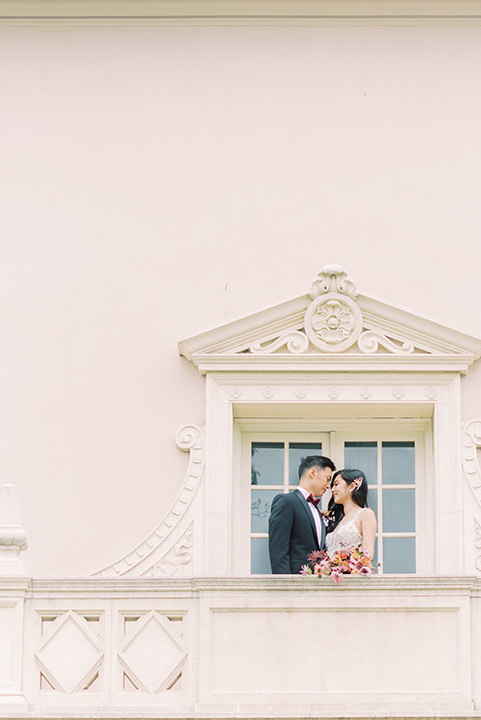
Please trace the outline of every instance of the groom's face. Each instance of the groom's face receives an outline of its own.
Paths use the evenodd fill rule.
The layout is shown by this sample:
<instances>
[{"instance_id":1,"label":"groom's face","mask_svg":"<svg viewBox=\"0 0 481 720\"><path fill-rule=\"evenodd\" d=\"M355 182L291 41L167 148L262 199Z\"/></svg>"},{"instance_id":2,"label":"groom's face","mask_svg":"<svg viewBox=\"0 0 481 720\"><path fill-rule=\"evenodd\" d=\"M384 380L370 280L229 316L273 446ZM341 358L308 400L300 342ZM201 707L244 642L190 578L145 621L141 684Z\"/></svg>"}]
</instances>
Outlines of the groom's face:
<instances>
[{"instance_id":1,"label":"groom's face","mask_svg":"<svg viewBox=\"0 0 481 720\"><path fill-rule=\"evenodd\" d=\"M312 479L315 486L315 490L313 494L318 497L324 494L328 488L329 488L332 476L332 471L329 467L324 468L314 467L310 471L316 471Z\"/></svg>"}]
</instances>

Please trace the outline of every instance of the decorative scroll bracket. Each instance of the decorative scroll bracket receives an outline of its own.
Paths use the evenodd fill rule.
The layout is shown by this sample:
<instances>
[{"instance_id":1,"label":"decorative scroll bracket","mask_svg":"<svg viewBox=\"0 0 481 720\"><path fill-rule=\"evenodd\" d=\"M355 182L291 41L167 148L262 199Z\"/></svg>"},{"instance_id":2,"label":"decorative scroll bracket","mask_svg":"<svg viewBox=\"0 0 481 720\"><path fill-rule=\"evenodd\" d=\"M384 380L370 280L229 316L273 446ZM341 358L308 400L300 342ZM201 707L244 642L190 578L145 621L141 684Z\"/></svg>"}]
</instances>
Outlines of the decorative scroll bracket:
<instances>
[{"instance_id":1,"label":"decorative scroll bracket","mask_svg":"<svg viewBox=\"0 0 481 720\"><path fill-rule=\"evenodd\" d=\"M189 463L182 487L173 504L158 526L138 547L115 563L93 575L105 577L168 575L177 574L178 566L190 564L192 557L193 534L191 522L186 530L187 514L203 476L204 466L204 437L202 429L195 425L184 425L176 432L176 444L179 449L190 454Z\"/></svg>"},{"instance_id":2,"label":"decorative scroll bracket","mask_svg":"<svg viewBox=\"0 0 481 720\"><path fill-rule=\"evenodd\" d=\"M481 509L481 470L478 460L478 448L481 448L481 420L474 420L467 423L463 429L463 469L468 484L479 509ZM481 524L475 516L474 521L475 566L477 571L481 572Z\"/></svg>"}]
</instances>

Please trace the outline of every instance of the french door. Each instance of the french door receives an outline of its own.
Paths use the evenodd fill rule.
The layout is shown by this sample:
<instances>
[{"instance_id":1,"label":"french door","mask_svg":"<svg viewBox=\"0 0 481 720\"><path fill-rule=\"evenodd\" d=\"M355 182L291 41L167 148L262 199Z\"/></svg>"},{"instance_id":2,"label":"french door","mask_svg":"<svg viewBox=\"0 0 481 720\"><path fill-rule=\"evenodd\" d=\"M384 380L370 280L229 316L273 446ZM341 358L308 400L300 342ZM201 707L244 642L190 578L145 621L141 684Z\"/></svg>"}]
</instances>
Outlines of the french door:
<instances>
[{"instance_id":1,"label":"french door","mask_svg":"<svg viewBox=\"0 0 481 720\"><path fill-rule=\"evenodd\" d=\"M378 426L360 431L355 429L347 430L341 428L327 432L295 432L243 433L242 459L244 486L242 505L245 565L252 574L267 574L271 573L268 552L268 520L272 501L276 494L292 492L298 486L298 468L301 458L310 455L324 455L330 457L339 469L346 468L363 470L368 480L368 504L376 514L378 525L376 543L375 562L380 564L379 573L410 573L430 571L430 521L425 476L425 433L398 427L392 428ZM322 507L326 509L330 496L329 490L322 499Z\"/></svg>"}]
</instances>

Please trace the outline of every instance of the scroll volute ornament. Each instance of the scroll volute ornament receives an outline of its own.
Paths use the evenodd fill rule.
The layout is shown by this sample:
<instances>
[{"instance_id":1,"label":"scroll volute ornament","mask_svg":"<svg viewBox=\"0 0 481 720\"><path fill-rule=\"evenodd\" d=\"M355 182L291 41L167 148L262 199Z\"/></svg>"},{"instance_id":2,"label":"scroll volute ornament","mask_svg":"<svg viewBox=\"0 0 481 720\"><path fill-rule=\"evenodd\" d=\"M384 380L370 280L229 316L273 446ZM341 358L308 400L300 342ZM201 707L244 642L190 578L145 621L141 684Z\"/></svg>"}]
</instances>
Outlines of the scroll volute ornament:
<instances>
[{"instance_id":1,"label":"scroll volute ornament","mask_svg":"<svg viewBox=\"0 0 481 720\"><path fill-rule=\"evenodd\" d=\"M362 332L363 324L361 311L356 302L357 292L353 282L348 276L344 268L338 265L326 265L313 282L310 295L314 299L305 312L304 329L312 344L319 349L329 352L341 352L352 346L357 340Z\"/></svg>"}]
</instances>

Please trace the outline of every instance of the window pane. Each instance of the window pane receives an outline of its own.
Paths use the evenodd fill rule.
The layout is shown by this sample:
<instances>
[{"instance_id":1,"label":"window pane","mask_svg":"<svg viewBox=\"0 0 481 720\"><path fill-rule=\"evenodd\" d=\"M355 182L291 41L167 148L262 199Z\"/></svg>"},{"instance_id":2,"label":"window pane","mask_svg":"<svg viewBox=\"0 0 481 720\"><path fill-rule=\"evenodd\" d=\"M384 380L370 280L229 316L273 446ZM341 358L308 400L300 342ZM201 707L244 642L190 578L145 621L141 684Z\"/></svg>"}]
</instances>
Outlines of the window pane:
<instances>
[{"instance_id":1,"label":"window pane","mask_svg":"<svg viewBox=\"0 0 481 720\"><path fill-rule=\"evenodd\" d=\"M376 538L375 541L375 546L373 560L373 564L377 573L379 573L380 569L377 565L378 563L378 538Z\"/></svg>"},{"instance_id":2,"label":"window pane","mask_svg":"<svg viewBox=\"0 0 481 720\"><path fill-rule=\"evenodd\" d=\"M344 464L346 469L355 469L362 470L366 476L368 484L377 484L377 442L345 442Z\"/></svg>"},{"instance_id":3,"label":"window pane","mask_svg":"<svg viewBox=\"0 0 481 720\"><path fill-rule=\"evenodd\" d=\"M415 484L415 442L382 442L382 480L383 484Z\"/></svg>"},{"instance_id":4,"label":"window pane","mask_svg":"<svg viewBox=\"0 0 481 720\"><path fill-rule=\"evenodd\" d=\"M270 512L270 508L273 498L278 494L279 490L266 490L252 489L251 494L251 532L256 533L268 533L268 519Z\"/></svg>"},{"instance_id":5,"label":"window pane","mask_svg":"<svg viewBox=\"0 0 481 720\"><path fill-rule=\"evenodd\" d=\"M302 458L313 455L322 455L322 443L289 443L289 485L297 486L299 482L298 469L301 459Z\"/></svg>"},{"instance_id":6,"label":"window pane","mask_svg":"<svg viewBox=\"0 0 481 720\"><path fill-rule=\"evenodd\" d=\"M271 570L268 549L268 538L253 538L251 541L251 574L271 574Z\"/></svg>"},{"instance_id":7,"label":"window pane","mask_svg":"<svg viewBox=\"0 0 481 720\"><path fill-rule=\"evenodd\" d=\"M373 510L376 516L377 519L378 515L378 496L377 498L378 493L377 489L368 489L368 497L367 495L368 507L369 507Z\"/></svg>"},{"instance_id":8,"label":"window pane","mask_svg":"<svg viewBox=\"0 0 481 720\"><path fill-rule=\"evenodd\" d=\"M383 522L383 532L389 533L394 532L415 532L415 489L384 489L382 496Z\"/></svg>"},{"instance_id":9,"label":"window pane","mask_svg":"<svg viewBox=\"0 0 481 720\"><path fill-rule=\"evenodd\" d=\"M415 573L416 569L415 554L415 538L384 538L383 543L383 573Z\"/></svg>"},{"instance_id":10,"label":"window pane","mask_svg":"<svg viewBox=\"0 0 481 720\"><path fill-rule=\"evenodd\" d=\"M252 485L264 484L271 485L284 485L284 443L254 442L251 449L252 460L251 477L251 481Z\"/></svg>"}]
</instances>

